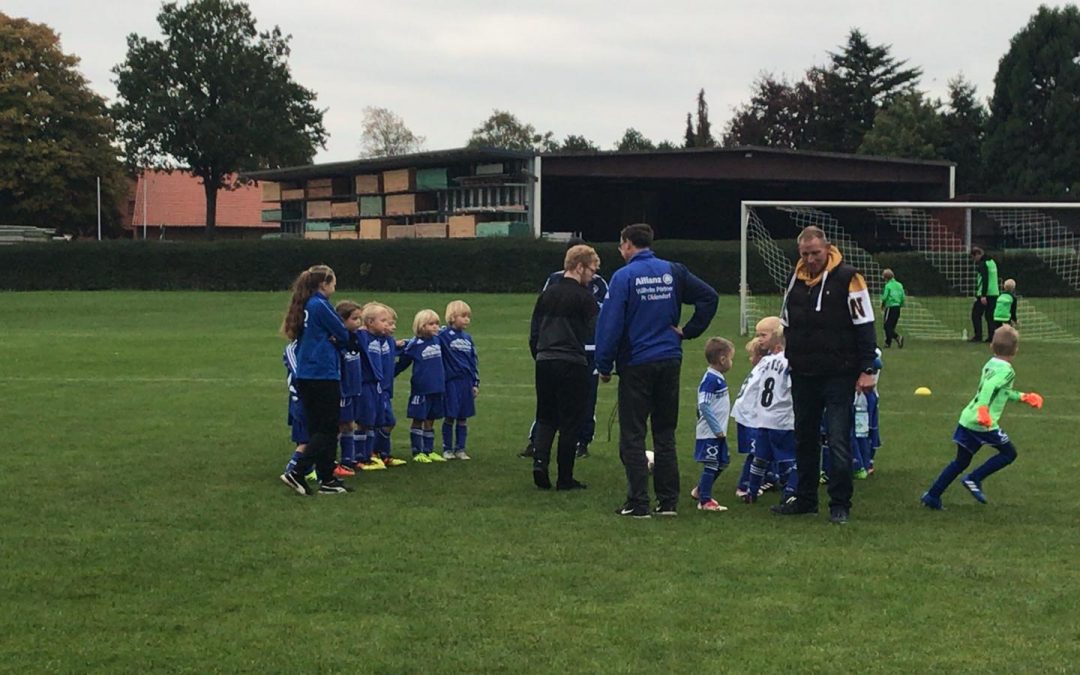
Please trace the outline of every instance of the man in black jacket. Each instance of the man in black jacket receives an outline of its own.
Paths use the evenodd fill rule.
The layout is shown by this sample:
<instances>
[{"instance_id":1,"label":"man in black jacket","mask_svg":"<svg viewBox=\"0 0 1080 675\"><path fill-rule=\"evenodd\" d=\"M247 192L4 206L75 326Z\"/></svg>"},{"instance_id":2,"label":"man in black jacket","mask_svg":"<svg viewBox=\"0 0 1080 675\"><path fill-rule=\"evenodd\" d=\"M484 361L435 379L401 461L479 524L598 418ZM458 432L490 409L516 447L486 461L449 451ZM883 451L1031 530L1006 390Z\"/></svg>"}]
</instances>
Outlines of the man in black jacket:
<instances>
[{"instance_id":1,"label":"man in black jacket","mask_svg":"<svg viewBox=\"0 0 1080 675\"><path fill-rule=\"evenodd\" d=\"M826 418L830 460L828 487L831 522L841 524L848 522L853 492L851 446L852 404L855 391L872 390L876 341L872 302L865 281L852 265L845 263L839 250L830 244L821 228L811 226L803 229L798 238L799 259L785 296L781 318L785 326L786 354L791 370L795 427L798 486L795 496L771 509L781 515L816 513L818 509L818 473L820 466L820 429L823 410Z\"/></svg>"},{"instance_id":2,"label":"man in black jacket","mask_svg":"<svg viewBox=\"0 0 1080 675\"><path fill-rule=\"evenodd\" d=\"M558 468L556 490L573 490L586 488L585 484L574 479L575 447L584 418L591 371L585 348L593 333L597 311L596 302L587 287L599 268L599 259L594 249L586 245L577 245L566 251L563 276L547 287L538 299L533 311L530 330L530 350L535 360L536 416L536 432L533 471L534 482L540 489L551 489L548 469L551 451L556 431L559 436L557 455Z\"/></svg>"}]
</instances>

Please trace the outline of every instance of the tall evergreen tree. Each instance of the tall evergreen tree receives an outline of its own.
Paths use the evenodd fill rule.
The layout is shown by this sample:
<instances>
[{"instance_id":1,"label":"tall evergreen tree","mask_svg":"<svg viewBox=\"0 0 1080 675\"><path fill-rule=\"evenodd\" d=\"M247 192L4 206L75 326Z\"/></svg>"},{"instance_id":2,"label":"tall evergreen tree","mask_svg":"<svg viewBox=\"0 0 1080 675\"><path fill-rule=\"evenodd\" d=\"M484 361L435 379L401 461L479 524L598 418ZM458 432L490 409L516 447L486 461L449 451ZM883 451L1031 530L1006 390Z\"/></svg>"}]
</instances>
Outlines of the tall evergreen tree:
<instances>
[{"instance_id":1,"label":"tall evergreen tree","mask_svg":"<svg viewBox=\"0 0 1080 675\"><path fill-rule=\"evenodd\" d=\"M975 85L965 80L961 74L948 82L949 101L942 117L945 135L945 143L942 156L957 163L957 176L956 185L960 194L985 191L982 176L981 148L985 137L987 121L987 112L985 106L977 98Z\"/></svg>"},{"instance_id":2,"label":"tall evergreen tree","mask_svg":"<svg viewBox=\"0 0 1080 675\"><path fill-rule=\"evenodd\" d=\"M688 112L686 119L686 129L684 135L684 148L690 148L695 147L696 136L692 120L692 114Z\"/></svg>"},{"instance_id":3,"label":"tall evergreen tree","mask_svg":"<svg viewBox=\"0 0 1080 675\"><path fill-rule=\"evenodd\" d=\"M1074 4L1060 8L1040 7L1025 26L1012 38L1009 49L999 62L983 153L984 169L989 188L994 192L1024 196L1080 196L1080 46L1080 10Z\"/></svg>"},{"instance_id":4,"label":"tall evergreen tree","mask_svg":"<svg viewBox=\"0 0 1080 675\"><path fill-rule=\"evenodd\" d=\"M715 147L715 141L711 134L711 125L708 118L708 105L705 99L705 93L703 87L699 92L697 99L697 128L694 135L694 139L695 147Z\"/></svg>"}]
</instances>

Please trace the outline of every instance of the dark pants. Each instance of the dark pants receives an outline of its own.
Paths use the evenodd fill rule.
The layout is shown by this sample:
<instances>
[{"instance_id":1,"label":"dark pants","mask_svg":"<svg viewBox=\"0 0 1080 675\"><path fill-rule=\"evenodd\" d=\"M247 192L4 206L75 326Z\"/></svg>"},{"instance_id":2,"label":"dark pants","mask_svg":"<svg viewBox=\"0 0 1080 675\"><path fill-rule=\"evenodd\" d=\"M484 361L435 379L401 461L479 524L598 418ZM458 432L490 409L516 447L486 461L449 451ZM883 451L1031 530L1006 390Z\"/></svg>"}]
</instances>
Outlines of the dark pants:
<instances>
[{"instance_id":1,"label":"dark pants","mask_svg":"<svg viewBox=\"0 0 1080 675\"><path fill-rule=\"evenodd\" d=\"M828 490L830 507L850 508L853 491L851 442L852 405L858 373L822 375L803 375L792 373L792 390L795 430L798 485L795 496L802 505L817 505L821 449L820 434L822 415L826 416L828 445L830 450Z\"/></svg>"},{"instance_id":2,"label":"dark pants","mask_svg":"<svg viewBox=\"0 0 1080 675\"><path fill-rule=\"evenodd\" d=\"M297 391L307 417L309 440L302 459L296 466L296 473L307 474L314 464L319 480L324 482L332 480L337 447L339 410L340 402L340 382L336 380L296 380Z\"/></svg>"},{"instance_id":3,"label":"dark pants","mask_svg":"<svg viewBox=\"0 0 1080 675\"><path fill-rule=\"evenodd\" d=\"M984 315L988 330L987 341L990 341L997 326L993 319L997 296L988 296L986 304L984 306L978 297L975 300L972 307L971 317L973 328L973 340L981 340L983 335L982 330L982 322Z\"/></svg>"},{"instance_id":4,"label":"dark pants","mask_svg":"<svg viewBox=\"0 0 1080 675\"><path fill-rule=\"evenodd\" d=\"M901 307L886 307L884 311L885 312L884 321L885 345L890 346L893 341L897 338L896 328L900 315Z\"/></svg>"},{"instance_id":5,"label":"dark pants","mask_svg":"<svg viewBox=\"0 0 1080 675\"><path fill-rule=\"evenodd\" d=\"M675 443L678 413L681 359L666 360L619 368L618 409L620 432L620 458L625 468L628 489L627 507L648 507L648 468L645 443L646 425L651 425L655 458L653 473L654 489L661 508L676 508L679 494L679 477Z\"/></svg>"},{"instance_id":6,"label":"dark pants","mask_svg":"<svg viewBox=\"0 0 1080 675\"><path fill-rule=\"evenodd\" d=\"M535 365L536 413L536 431L534 465L545 470L550 460L551 450L556 432L559 437L557 452L558 472L557 485L567 485L572 484L576 445L584 415L590 371L586 365L557 360L538 360Z\"/></svg>"},{"instance_id":7,"label":"dark pants","mask_svg":"<svg viewBox=\"0 0 1080 675\"><path fill-rule=\"evenodd\" d=\"M588 445L594 440L596 419L595 412L598 390L599 377L596 373L590 351L587 369L589 383L586 389L586 398L584 404L584 416L577 439L579 444ZM535 447L536 435L536 422L535 417L529 431L529 440Z\"/></svg>"}]
</instances>

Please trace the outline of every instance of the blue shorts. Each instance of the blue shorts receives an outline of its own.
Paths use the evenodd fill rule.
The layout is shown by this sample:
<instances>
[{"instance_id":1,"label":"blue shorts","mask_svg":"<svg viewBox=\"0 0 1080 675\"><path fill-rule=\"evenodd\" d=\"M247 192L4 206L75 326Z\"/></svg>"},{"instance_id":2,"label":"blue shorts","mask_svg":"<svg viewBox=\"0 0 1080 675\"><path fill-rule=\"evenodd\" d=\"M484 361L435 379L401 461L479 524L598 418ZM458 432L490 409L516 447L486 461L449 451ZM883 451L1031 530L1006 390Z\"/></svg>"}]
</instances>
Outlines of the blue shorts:
<instances>
[{"instance_id":1,"label":"blue shorts","mask_svg":"<svg viewBox=\"0 0 1080 675\"><path fill-rule=\"evenodd\" d=\"M726 438L711 438L709 439L697 439L695 444L694 455L695 461L704 463L709 462L713 462L717 463L722 467L729 465L729 453L727 445Z\"/></svg>"},{"instance_id":2,"label":"blue shorts","mask_svg":"<svg viewBox=\"0 0 1080 675\"><path fill-rule=\"evenodd\" d=\"M739 454L753 454L757 429L743 426L737 423L737 449Z\"/></svg>"},{"instance_id":3,"label":"blue shorts","mask_svg":"<svg viewBox=\"0 0 1080 675\"><path fill-rule=\"evenodd\" d=\"M444 408L444 397L442 393L422 395L414 395L410 397L407 412L409 419L414 420L430 420L439 419L445 417Z\"/></svg>"},{"instance_id":4,"label":"blue shorts","mask_svg":"<svg viewBox=\"0 0 1080 675\"><path fill-rule=\"evenodd\" d=\"M472 382L467 378L457 378L446 381L446 388L444 404L446 418L462 419L475 416L475 401L472 391Z\"/></svg>"},{"instance_id":5,"label":"blue shorts","mask_svg":"<svg viewBox=\"0 0 1080 675\"><path fill-rule=\"evenodd\" d=\"M393 408L391 395L384 390L381 394L381 399L382 403L379 412L378 418L376 422L376 426L383 427L392 427L396 426L396 419Z\"/></svg>"},{"instance_id":6,"label":"blue shorts","mask_svg":"<svg viewBox=\"0 0 1080 675\"><path fill-rule=\"evenodd\" d=\"M290 407L287 421L291 428L291 438L294 443L299 444L305 444L309 442L310 436L307 427L306 416L301 405L291 406Z\"/></svg>"},{"instance_id":7,"label":"blue shorts","mask_svg":"<svg viewBox=\"0 0 1080 675\"><path fill-rule=\"evenodd\" d=\"M380 385L376 382L363 384L358 406L357 405L355 421L365 427L370 428L375 426L379 417L379 412L382 401L382 395Z\"/></svg>"},{"instance_id":8,"label":"blue shorts","mask_svg":"<svg viewBox=\"0 0 1080 675\"><path fill-rule=\"evenodd\" d=\"M760 428L756 430L757 434L754 445L754 454L757 458L769 461L784 462L795 462L795 439L793 430L784 430Z\"/></svg>"},{"instance_id":9,"label":"blue shorts","mask_svg":"<svg viewBox=\"0 0 1080 675\"><path fill-rule=\"evenodd\" d=\"M340 399L339 410L339 423L352 423L357 418L361 404L361 396L349 396Z\"/></svg>"},{"instance_id":10,"label":"blue shorts","mask_svg":"<svg viewBox=\"0 0 1080 675\"><path fill-rule=\"evenodd\" d=\"M984 445L999 447L1007 444L1011 441L1003 429L983 431L975 431L962 426L958 425L953 435L953 442L974 454Z\"/></svg>"}]
</instances>

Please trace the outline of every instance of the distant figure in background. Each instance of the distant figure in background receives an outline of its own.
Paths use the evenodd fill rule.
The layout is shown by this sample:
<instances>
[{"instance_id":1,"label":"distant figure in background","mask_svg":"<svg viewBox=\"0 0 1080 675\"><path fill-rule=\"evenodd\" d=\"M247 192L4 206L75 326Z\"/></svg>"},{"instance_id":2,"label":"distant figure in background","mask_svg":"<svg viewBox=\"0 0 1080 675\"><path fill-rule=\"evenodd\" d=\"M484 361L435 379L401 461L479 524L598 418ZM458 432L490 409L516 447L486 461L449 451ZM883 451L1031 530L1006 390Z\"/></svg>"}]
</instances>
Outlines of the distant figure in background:
<instances>
[{"instance_id":1,"label":"distant figure in background","mask_svg":"<svg viewBox=\"0 0 1080 675\"><path fill-rule=\"evenodd\" d=\"M905 293L903 285L896 279L892 269L885 269L882 273L885 283L881 296L880 304L884 317L885 348L890 348L894 339L899 349L904 347L904 338L895 331L905 299Z\"/></svg>"},{"instance_id":2,"label":"distant figure in background","mask_svg":"<svg viewBox=\"0 0 1080 675\"><path fill-rule=\"evenodd\" d=\"M1017 316L1017 305L1018 301L1015 292L1016 282L1012 279L1006 279L1003 283L1003 291L996 300L993 317L995 325L998 326L1007 324L1011 326L1016 327L1018 323Z\"/></svg>"},{"instance_id":3,"label":"distant figure in background","mask_svg":"<svg viewBox=\"0 0 1080 675\"><path fill-rule=\"evenodd\" d=\"M999 295L997 263L979 247L972 247L971 256L976 265L977 276L974 302L972 308L971 316L973 328L973 334L969 342L983 342L982 322L985 315L988 330L986 342L991 342L994 331L994 311L996 302Z\"/></svg>"}]
</instances>

